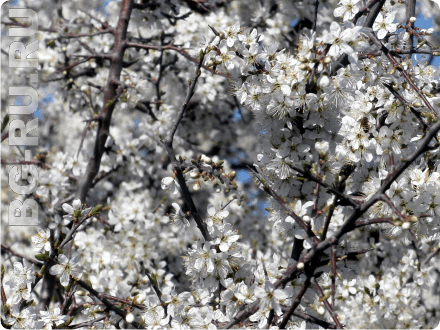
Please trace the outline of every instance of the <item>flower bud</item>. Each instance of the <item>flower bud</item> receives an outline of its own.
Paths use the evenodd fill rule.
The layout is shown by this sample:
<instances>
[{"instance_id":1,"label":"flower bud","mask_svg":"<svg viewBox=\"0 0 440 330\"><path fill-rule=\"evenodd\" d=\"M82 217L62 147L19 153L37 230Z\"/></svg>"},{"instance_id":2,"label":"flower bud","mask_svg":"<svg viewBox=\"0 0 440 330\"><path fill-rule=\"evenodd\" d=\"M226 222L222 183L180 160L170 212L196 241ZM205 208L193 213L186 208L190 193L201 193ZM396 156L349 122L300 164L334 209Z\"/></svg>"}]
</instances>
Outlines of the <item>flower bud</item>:
<instances>
[{"instance_id":1,"label":"flower bud","mask_svg":"<svg viewBox=\"0 0 440 330\"><path fill-rule=\"evenodd\" d=\"M427 29L426 33L427 35L431 35L435 32L434 28L430 28L428 29Z\"/></svg>"},{"instance_id":2,"label":"flower bud","mask_svg":"<svg viewBox=\"0 0 440 330\"><path fill-rule=\"evenodd\" d=\"M325 154L327 153L329 149L329 145L328 141L317 141L315 144L315 149L320 153Z\"/></svg>"},{"instance_id":3,"label":"flower bud","mask_svg":"<svg viewBox=\"0 0 440 330\"><path fill-rule=\"evenodd\" d=\"M418 220L418 219L415 215L411 215L413 216L408 217L408 221L415 222L419 221Z\"/></svg>"},{"instance_id":4,"label":"flower bud","mask_svg":"<svg viewBox=\"0 0 440 330\"><path fill-rule=\"evenodd\" d=\"M319 80L318 83L318 85L322 88L329 86L330 82L330 80L328 76L326 75L322 75Z\"/></svg>"},{"instance_id":5,"label":"flower bud","mask_svg":"<svg viewBox=\"0 0 440 330\"><path fill-rule=\"evenodd\" d=\"M144 294L139 294L135 296L133 302L136 304L141 304L145 301L146 297Z\"/></svg>"},{"instance_id":6,"label":"flower bud","mask_svg":"<svg viewBox=\"0 0 440 330\"><path fill-rule=\"evenodd\" d=\"M90 213L92 216L96 215L103 209L103 205L99 204L93 208L90 212Z\"/></svg>"},{"instance_id":7,"label":"flower bud","mask_svg":"<svg viewBox=\"0 0 440 330\"><path fill-rule=\"evenodd\" d=\"M197 191L200 190L201 186L200 187L200 183L201 182L197 181L193 184L193 190Z\"/></svg>"},{"instance_id":8,"label":"flower bud","mask_svg":"<svg viewBox=\"0 0 440 330\"><path fill-rule=\"evenodd\" d=\"M332 62L332 58L330 56L326 56L324 59L324 63L327 64L328 64Z\"/></svg>"},{"instance_id":9,"label":"flower bud","mask_svg":"<svg viewBox=\"0 0 440 330\"><path fill-rule=\"evenodd\" d=\"M304 269L304 265L305 266L303 262L299 262L297 266L297 269L301 270Z\"/></svg>"},{"instance_id":10,"label":"flower bud","mask_svg":"<svg viewBox=\"0 0 440 330\"><path fill-rule=\"evenodd\" d=\"M212 159L204 155L202 157L202 161L209 165L211 165L212 161Z\"/></svg>"},{"instance_id":11,"label":"flower bud","mask_svg":"<svg viewBox=\"0 0 440 330\"><path fill-rule=\"evenodd\" d=\"M317 310L317 313L320 315L324 315L325 311L325 309L323 305L320 305Z\"/></svg>"},{"instance_id":12,"label":"flower bud","mask_svg":"<svg viewBox=\"0 0 440 330\"><path fill-rule=\"evenodd\" d=\"M420 107L423 105L419 102L416 102L412 105L415 107Z\"/></svg>"},{"instance_id":13,"label":"flower bud","mask_svg":"<svg viewBox=\"0 0 440 330\"><path fill-rule=\"evenodd\" d=\"M303 63L300 65L299 64L299 69L302 70L306 70L307 69L307 65Z\"/></svg>"},{"instance_id":14,"label":"flower bud","mask_svg":"<svg viewBox=\"0 0 440 330\"><path fill-rule=\"evenodd\" d=\"M128 313L126 316L126 322L128 323L132 323L134 320L135 319L133 314L132 313Z\"/></svg>"},{"instance_id":15,"label":"flower bud","mask_svg":"<svg viewBox=\"0 0 440 330\"><path fill-rule=\"evenodd\" d=\"M416 17L412 17L409 19L411 23L412 23L416 22L417 18Z\"/></svg>"},{"instance_id":16,"label":"flower bud","mask_svg":"<svg viewBox=\"0 0 440 330\"><path fill-rule=\"evenodd\" d=\"M404 222L402 225L402 229L406 229L405 230L410 228L410 223L408 222Z\"/></svg>"},{"instance_id":17,"label":"flower bud","mask_svg":"<svg viewBox=\"0 0 440 330\"><path fill-rule=\"evenodd\" d=\"M303 221L307 224L311 222L311 220L310 216L306 215L304 215L302 219L303 219Z\"/></svg>"},{"instance_id":18,"label":"flower bud","mask_svg":"<svg viewBox=\"0 0 440 330\"><path fill-rule=\"evenodd\" d=\"M194 172L194 171L190 173L190 177L194 179L196 179L196 178L200 177L200 174L198 172Z\"/></svg>"}]
</instances>

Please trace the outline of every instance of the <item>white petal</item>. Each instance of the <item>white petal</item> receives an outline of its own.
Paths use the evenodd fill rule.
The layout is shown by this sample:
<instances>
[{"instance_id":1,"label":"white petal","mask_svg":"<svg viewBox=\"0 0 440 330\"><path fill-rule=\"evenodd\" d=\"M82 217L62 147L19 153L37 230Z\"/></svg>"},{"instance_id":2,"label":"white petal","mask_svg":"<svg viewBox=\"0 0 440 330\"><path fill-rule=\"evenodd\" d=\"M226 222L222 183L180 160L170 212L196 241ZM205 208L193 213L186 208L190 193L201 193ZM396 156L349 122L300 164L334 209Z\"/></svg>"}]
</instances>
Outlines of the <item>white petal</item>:
<instances>
[{"instance_id":1,"label":"white petal","mask_svg":"<svg viewBox=\"0 0 440 330\"><path fill-rule=\"evenodd\" d=\"M64 267L60 265L55 265L51 267L49 271L51 275L57 275L61 274L64 270Z\"/></svg>"},{"instance_id":2,"label":"white petal","mask_svg":"<svg viewBox=\"0 0 440 330\"><path fill-rule=\"evenodd\" d=\"M229 245L223 242L221 243L220 243L219 247L222 252L226 252L229 248Z\"/></svg>"},{"instance_id":3,"label":"white petal","mask_svg":"<svg viewBox=\"0 0 440 330\"><path fill-rule=\"evenodd\" d=\"M180 210L180 206L176 203L172 203L172 207L173 207L176 213L179 213Z\"/></svg>"},{"instance_id":4,"label":"white petal","mask_svg":"<svg viewBox=\"0 0 440 330\"><path fill-rule=\"evenodd\" d=\"M339 24L334 21L331 23L330 30L331 31L333 35L339 35L339 34L341 30L341 29L339 25Z\"/></svg>"},{"instance_id":5,"label":"white petal","mask_svg":"<svg viewBox=\"0 0 440 330\"><path fill-rule=\"evenodd\" d=\"M291 92L291 88L287 85L282 85L281 88L282 93L287 96L289 96Z\"/></svg>"},{"instance_id":6,"label":"white petal","mask_svg":"<svg viewBox=\"0 0 440 330\"><path fill-rule=\"evenodd\" d=\"M74 211L73 207L70 205L66 203L62 205L63 210L67 213L70 214L72 214Z\"/></svg>"},{"instance_id":7,"label":"white petal","mask_svg":"<svg viewBox=\"0 0 440 330\"><path fill-rule=\"evenodd\" d=\"M380 29L377 33L378 40L379 39L383 39L387 34L387 30L383 29Z\"/></svg>"},{"instance_id":8,"label":"white petal","mask_svg":"<svg viewBox=\"0 0 440 330\"><path fill-rule=\"evenodd\" d=\"M335 17L339 17L343 15L345 12L345 8L343 6L336 8L334 11L334 15Z\"/></svg>"},{"instance_id":9,"label":"white petal","mask_svg":"<svg viewBox=\"0 0 440 330\"><path fill-rule=\"evenodd\" d=\"M64 265L68 263L69 260L68 259L64 254L62 254L58 256L58 261L62 264Z\"/></svg>"},{"instance_id":10,"label":"white petal","mask_svg":"<svg viewBox=\"0 0 440 330\"><path fill-rule=\"evenodd\" d=\"M74 209L82 208L81 207L81 200L79 199L75 199L77 200L74 200L72 205Z\"/></svg>"},{"instance_id":11,"label":"white petal","mask_svg":"<svg viewBox=\"0 0 440 330\"><path fill-rule=\"evenodd\" d=\"M284 220L287 222L291 223L295 223L295 220L290 216L289 216Z\"/></svg>"},{"instance_id":12,"label":"white petal","mask_svg":"<svg viewBox=\"0 0 440 330\"><path fill-rule=\"evenodd\" d=\"M216 211L213 205L209 204L211 205L208 205L207 211L210 216L214 216L216 213Z\"/></svg>"},{"instance_id":13,"label":"white petal","mask_svg":"<svg viewBox=\"0 0 440 330\"><path fill-rule=\"evenodd\" d=\"M79 263L80 259L81 259L81 255L79 254L75 254L77 255L74 255L70 261L71 266L72 265L77 265L75 264Z\"/></svg>"},{"instance_id":14,"label":"white petal","mask_svg":"<svg viewBox=\"0 0 440 330\"><path fill-rule=\"evenodd\" d=\"M303 245L305 249L310 249L312 246L309 241L310 240L304 240Z\"/></svg>"},{"instance_id":15,"label":"white petal","mask_svg":"<svg viewBox=\"0 0 440 330\"><path fill-rule=\"evenodd\" d=\"M69 274L67 272L63 272L60 278L60 282L62 286L66 287L69 283L69 278L70 280Z\"/></svg>"}]
</instances>

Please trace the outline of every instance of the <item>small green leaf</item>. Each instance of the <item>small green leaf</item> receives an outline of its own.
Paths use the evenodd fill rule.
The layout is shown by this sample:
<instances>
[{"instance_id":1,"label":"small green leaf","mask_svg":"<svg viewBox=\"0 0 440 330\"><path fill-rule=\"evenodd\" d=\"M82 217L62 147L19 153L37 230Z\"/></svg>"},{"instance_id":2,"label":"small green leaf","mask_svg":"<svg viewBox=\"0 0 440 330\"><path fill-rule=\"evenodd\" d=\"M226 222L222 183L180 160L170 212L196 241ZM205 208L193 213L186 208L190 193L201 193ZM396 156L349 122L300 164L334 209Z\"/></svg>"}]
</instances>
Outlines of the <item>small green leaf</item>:
<instances>
[{"instance_id":1,"label":"small green leaf","mask_svg":"<svg viewBox=\"0 0 440 330\"><path fill-rule=\"evenodd\" d=\"M37 260L42 261L47 261L49 259L49 255L47 251L43 252L45 253L36 254L35 257Z\"/></svg>"}]
</instances>

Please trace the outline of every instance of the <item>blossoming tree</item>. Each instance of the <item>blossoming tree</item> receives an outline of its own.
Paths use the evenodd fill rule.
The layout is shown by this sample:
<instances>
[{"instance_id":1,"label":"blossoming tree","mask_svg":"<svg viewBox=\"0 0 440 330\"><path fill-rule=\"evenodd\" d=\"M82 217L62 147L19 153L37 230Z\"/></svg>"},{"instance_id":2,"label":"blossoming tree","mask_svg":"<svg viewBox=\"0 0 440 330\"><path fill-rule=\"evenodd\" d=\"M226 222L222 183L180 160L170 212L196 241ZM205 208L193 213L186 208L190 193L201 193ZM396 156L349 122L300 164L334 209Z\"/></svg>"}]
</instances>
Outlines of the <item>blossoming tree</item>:
<instances>
[{"instance_id":1,"label":"blossoming tree","mask_svg":"<svg viewBox=\"0 0 440 330\"><path fill-rule=\"evenodd\" d=\"M440 320L440 266L439 243L440 217L440 90L439 70L430 64L439 53L435 28L440 16L438 2L425 0L308 0L298 1L276 0L246 1L212 0L117 0L102 8L101 1L15 1L2 8L2 92L2 125L2 208L2 215L1 322L5 328L98 328L179 329L202 328L435 328ZM23 197L35 201L39 226L14 226L13 217L21 216ZM39 93L39 106L27 113L29 95L11 93L11 86L30 86ZM24 57L38 61L35 70L10 66L13 61ZM432 17L434 28L419 29L416 17L421 13ZM38 146L17 145L16 139L38 135ZM35 185L27 196L17 195L17 186ZM237 180L237 174L249 171L254 181ZM18 41L27 48L10 48ZM16 126L19 119L28 126Z\"/></svg>"}]
</instances>

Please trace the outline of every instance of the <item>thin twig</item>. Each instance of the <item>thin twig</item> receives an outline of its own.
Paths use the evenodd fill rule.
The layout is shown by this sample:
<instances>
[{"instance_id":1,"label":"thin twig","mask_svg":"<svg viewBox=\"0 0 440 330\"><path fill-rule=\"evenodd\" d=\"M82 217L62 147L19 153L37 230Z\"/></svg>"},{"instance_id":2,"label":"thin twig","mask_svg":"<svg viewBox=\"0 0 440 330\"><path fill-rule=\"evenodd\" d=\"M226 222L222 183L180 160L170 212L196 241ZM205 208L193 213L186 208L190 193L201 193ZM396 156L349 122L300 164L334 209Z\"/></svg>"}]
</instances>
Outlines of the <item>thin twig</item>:
<instances>
[{"instance_id":1,"label":"thin twig","mask_svg":"<svg viewBox=\"0 0 440 330\"><path fill-rule=\"evenodd\" d=\"M165 138L161 140L167 151L169 157L172 162L182 194L182 196L198 227L206 241L210 241L211 237L207 229L207 227L200 215L194 203L186 183L182 169L181 164L177 159L173 147L173 142L174 136L186 110L195 90L196 85L201 73L200 67L201 68L205 55L203 50L200 55L199 62L196 71L195 77L193 78L185 99L182 106L179 110L177 117L172 127Z\"/></svg>"},{"instance_id":2,"label":"thin twig","mask_svg":"<svg viewBox=\"0 0 440 330\"><path fill-rule=\"evenodd\" d=\"M327 299L323 299L323 301L324 305L334 321L337 327L337 328L342 329L343 327L339 321L338 317L333 308L328 302ZM314 277L311 278L311 283L314 285L317 292L321 299L324 298L324 294L320 286Z\"/></svg>"}]
</instances>

